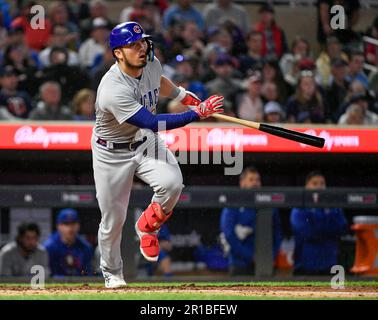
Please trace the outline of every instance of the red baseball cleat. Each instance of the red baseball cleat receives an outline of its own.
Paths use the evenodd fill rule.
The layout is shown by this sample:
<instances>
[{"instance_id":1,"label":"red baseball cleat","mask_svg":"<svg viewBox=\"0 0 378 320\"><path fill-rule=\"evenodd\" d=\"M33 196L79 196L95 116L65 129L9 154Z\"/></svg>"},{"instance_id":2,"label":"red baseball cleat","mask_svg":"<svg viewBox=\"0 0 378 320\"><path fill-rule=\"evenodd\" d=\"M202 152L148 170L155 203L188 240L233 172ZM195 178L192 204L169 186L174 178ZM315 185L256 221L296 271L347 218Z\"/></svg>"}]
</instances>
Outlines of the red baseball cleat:
<instances>
[{"instance_id":1,"label":"red baseball cleat","mask_svg":"<svg viewBox=\"0 0 378 320\"><path fill-rule=\"evenodd\" d=\"M159 244L157 234L159 230L161 225L171 216L172 212L165 214L162 209L160 204L154 202L149 205L147 209L143 212L136 223L135 228L137 234L140 240L140 253L144 256L146 260L153 262L158 261L159 251Z\"/></svg>"}]
</instances>

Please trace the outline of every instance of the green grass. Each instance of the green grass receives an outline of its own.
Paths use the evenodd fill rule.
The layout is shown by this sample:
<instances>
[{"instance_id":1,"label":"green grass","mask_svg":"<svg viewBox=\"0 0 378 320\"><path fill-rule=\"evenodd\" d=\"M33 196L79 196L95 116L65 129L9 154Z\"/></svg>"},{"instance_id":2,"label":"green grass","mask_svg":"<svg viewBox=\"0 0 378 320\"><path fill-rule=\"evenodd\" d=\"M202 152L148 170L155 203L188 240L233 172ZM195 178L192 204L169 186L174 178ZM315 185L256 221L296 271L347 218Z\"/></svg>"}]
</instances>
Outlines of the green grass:
<instances>
[{"instance_id":1,"label":"green grass","mask_svg":"<svg viewBox=\"0 0 378 320\"><path fill-rule=\"evenodd\" d=\"M235 282L196 282L194 283L189 281L187 282L129 282L127 287L156 287L171 286L175 287L196 285L196 287L207 286L217 286L221 287L226 286L268 286L266 287L276 286L311 287L309 286L328 287L329 285L329 281L279 281L275 282L271 281ZM370 287L378 286L378 281L345 281L345 287L362 286ZM73 283L68 283L61 282L57 283L46 283L46 287L78 287L83 286L83 284ZM28 287L31 285L28 283L0 283L0 286L23 286ZM103 284L98 282L96 283L86 283L84 284L94 288L102 288Z\"/></svg>"},{"instance_id":2,"label":"green grass","mask_svg":"<svg viewBox=\"0 0 378 320\"><path fill-rule=\"evenodd\" d=\"M372 299L360 297L346 298L309 298L270 296L256 296L224 295L185 293L167 293L156 295L158 294L146 293L123 293L100 293L78 294L64 294L25 296L0 296L0 300L149 300L147 301L154 300L331 300L329 299L336 300L378 300L377 298Z\"/></svg>"},{"instance_id":3,"label":"green grass","mask_svg":"<svg viewBox=\"0 0 378 320\"><path fill-rule=\"evenodd\" d=\"M159 293L139 292L127 292L120 290L105 292L95 292L97 291L82 293L78 292L66 293L55 292L50 294L48 292L37 295L22 295L22 291L18 296L9 296L2 294L0 288L0 300L315 300L339 300L357 300L375 299L373 298L360 297L332 298L310 298L270 296L251 296L239 295L225 291L223 294L188 292L163 292ZM273 287L271 286L282 287L288 286L295 287L329 287L329 282L322 282L318 281L314 282L293 282L289 281L285 282L268 282L258 281L256 282L199 282L195 283L187 282L171 282L149 283L145 282L133 283L129 283L129 288L146 287L179 287L183 286L191 288L194 286L198 288L205 286L227 287L236 285L241 286L248 286L252 287L257 286ZM349 281L345 283L345 288L357 286L372 287L372 291L378 287L378 281ZM58 287L74 289L76 287L80 288L84 284L70 283L48 283L45 288ZM4 288L11 286L24 287L30 287L28 283L10 283L6 284L0 284ZM89 288L97 289L103 289L102 283L88 283Z\"/></svg>"}]
</instances>

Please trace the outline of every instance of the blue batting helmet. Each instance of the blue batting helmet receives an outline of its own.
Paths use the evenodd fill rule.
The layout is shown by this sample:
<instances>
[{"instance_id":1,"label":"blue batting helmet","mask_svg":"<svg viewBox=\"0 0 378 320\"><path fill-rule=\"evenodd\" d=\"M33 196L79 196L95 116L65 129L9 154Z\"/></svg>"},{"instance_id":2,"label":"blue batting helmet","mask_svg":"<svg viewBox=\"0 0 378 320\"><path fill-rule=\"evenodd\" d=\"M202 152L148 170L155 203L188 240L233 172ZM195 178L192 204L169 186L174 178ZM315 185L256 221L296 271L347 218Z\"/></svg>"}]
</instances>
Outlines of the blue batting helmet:
<instances>
[{"instance_id":1,"label":"blue batting helmet","mask_svg":"<svg viewBox=\"0 0 378 320\"><path fill-rule=\"evenodd\" d=\"M119 47L133 43L141 39L146 38L150 38L151 36L144 33L144 31L140 24L130 21L132 22L125 22L118 25L112 29L109 39L110 43L110 48L113 50Z\"/></svg>"}]
</instances>

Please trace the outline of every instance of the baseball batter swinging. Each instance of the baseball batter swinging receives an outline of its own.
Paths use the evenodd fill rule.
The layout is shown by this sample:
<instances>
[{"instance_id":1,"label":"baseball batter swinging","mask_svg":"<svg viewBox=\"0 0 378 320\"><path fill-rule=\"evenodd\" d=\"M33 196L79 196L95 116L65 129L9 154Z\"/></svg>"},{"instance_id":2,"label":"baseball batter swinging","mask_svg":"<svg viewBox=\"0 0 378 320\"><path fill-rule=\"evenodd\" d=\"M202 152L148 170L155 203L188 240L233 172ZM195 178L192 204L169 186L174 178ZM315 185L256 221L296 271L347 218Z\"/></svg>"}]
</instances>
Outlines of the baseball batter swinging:
<instances>
[{"instance_id":1,"label":"baseball batter swinging","mask_svg":"<svg viewBox=\"0 0 378 320\"><path fill-rule=\"evenodd\" d=\"M101 256L100 265L105 281L105 286L109 288L126 286L123 276L123 265L120 248L122 231L126 216L134 174L153 188L154 195L150 203L136 223L135 228L140 240L140 252L149 261L157 261L159 254L159 246L157 234L162 224L171 217L183 187L183 178L177 161L157 133L163 121L165 129L172 129L184 126L193 121L206 118L212 114L223 112L223 96L213 96L202 102L194 94L174 85L170 80L162 76L162 68L159 61L154 57L153 44L150 36L145 34L141 26L135 22L126 22L116 26L110 33L110 45L117 62L112 65L99 84L96 100L96 121L92 137L93 166L96 194L101 212L101 222L99 226L98 237L99 248ZM188 111L178 114L155 114L159 96L175 99L188 106ZM166 154L161 158L156 158L156 154Z\"/></svg>"}]
</instances>

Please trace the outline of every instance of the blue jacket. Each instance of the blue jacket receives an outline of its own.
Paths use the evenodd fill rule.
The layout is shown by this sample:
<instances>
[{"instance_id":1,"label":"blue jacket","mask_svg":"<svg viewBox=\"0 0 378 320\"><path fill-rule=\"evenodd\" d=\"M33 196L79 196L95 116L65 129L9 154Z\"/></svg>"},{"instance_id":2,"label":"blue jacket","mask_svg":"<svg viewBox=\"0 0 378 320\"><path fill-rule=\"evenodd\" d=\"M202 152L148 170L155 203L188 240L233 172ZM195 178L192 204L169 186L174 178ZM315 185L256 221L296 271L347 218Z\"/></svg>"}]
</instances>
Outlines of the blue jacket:
<instances>
[{"instance_id":1,"label":"blue jacket","mask_svg":"<svg viewBox=\"0 0 378 320\"><path fill-rule=\"evenodd\" d=\"M342 209L304 208L292 208L290 220L295 239L294 266L296 270L300 269L306 271L322 271L329 270L333 265L337 264L338 248L339 237L347 232L347 222L344 216Z\"/></svg>"},{"instance_id":2,"label":"blue jacket","mask_svg":"<svg viewBox=\"0 0 378 320\"><path fill-rule=\"evenodd\" d=\"M178 5L172 5L164 12L163 21L163 25L164 29L168 29L173 23L176 23L188 21L194 21L201 30L203 30L205 25L204 20L201 14L197 9L192 6L186 10L182 10Z\"/></svg>"},{"instance_id":3,"label":"blue jacket","mask_svg":"<svg viewBox=\"0 0 378 320\"><path fill-rule=\"evenodd\" d=\"M256 210L251 208L224 208L221 214L221 221L220 225L221 231L224 235L227 242L230 246L229 259L229 264L232 265L243 268L252 266L252 262L254 262L255 239L254 235L256 226ZM273 255L275 259L278 254L282 238L281 231L281 226L279 212L277 209L273 209ZM251 233L243 240L239 239L235 231L235 229L238 225L244 227L250 228Z\"/></svg>"},{"instance_id":4,"label":"blue jacket","mask_svg":"<svg viewBox=\"0 0 378 320\"><path fill-rule=\"evenodd\" d=\"M62 242L59 233L55 232L45 241L44 245L49 255L49 259L51 274L53 276L71 276L92 275L92 270L91 263L93 255L93 249L89 243L81 237L78 236L75 243L69 247Z\"/></svg>"}]
</instances>

